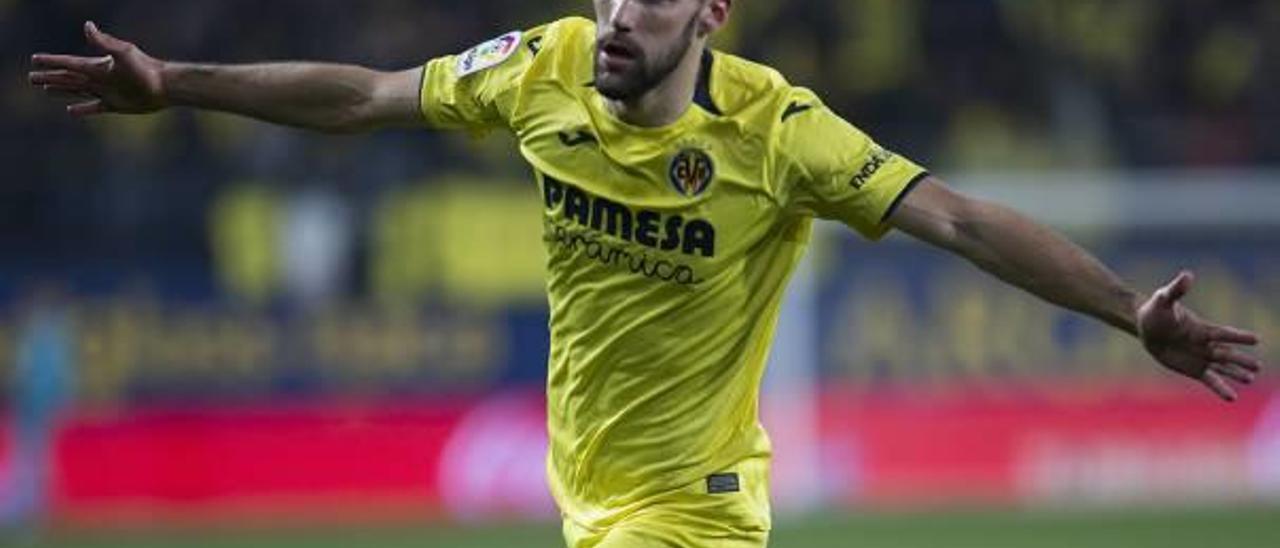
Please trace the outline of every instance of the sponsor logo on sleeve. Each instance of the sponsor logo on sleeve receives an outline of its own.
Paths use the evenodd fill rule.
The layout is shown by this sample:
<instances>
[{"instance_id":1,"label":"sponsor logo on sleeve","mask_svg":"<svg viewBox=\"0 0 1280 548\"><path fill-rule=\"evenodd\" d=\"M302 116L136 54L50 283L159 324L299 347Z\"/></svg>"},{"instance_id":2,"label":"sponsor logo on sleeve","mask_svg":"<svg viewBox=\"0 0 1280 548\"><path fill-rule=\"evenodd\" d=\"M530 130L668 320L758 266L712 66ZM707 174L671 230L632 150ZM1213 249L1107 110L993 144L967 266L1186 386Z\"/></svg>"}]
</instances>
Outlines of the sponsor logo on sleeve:
<instances>
[{"instance_id":1,"label":"sponsor logo on sleeve","mask_svg":"<svg viewBox=\"0 0 1280 548\"><path fill-rule=\"evenodd\" d=\"M521 42L522 35L521 31L513 31L473 47L457 57L456 72L459 78L497 66L509 59L517 50Z\"/></svg>"},{"instance_id":2,"label":"sponsor logo on sleeve","mask_svg":"<svg viewBox=\"0 0 1280 548\"><path fill-rule=\"evenodd\" d=\"M862 189L865 185L871 181L873 177L883 169L894 156L892 152L878 147L870 156L866 162L850 181L851 186L857 189Z\"/></svg>"}]
</instances>

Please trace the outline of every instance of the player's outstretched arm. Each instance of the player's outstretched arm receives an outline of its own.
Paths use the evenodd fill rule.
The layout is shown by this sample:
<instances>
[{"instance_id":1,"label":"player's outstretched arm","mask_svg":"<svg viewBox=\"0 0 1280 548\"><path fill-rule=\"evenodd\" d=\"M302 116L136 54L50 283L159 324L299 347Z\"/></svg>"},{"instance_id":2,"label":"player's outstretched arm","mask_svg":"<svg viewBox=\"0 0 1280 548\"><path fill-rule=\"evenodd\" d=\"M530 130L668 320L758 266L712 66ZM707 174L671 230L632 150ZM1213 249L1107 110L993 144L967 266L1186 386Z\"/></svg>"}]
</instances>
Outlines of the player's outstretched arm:
<instances>
[{"instance_id":1,"label":"player's outstretched arm","mask_svg":"<svg viewBox=\"0 0 1280 548\"><path fill-rule=\"evenodd\" d=\"M1149 353L1164 367L1199 381L1224 400L1235 400L1236 392L1227 381L1250 384L1263 365L1256 357L1241 351L1240 347L1257 345L1259 337L1247 331L1204 321L1179 302L1195 280L1189 271L1181 273L1171 282L1147 298L1128 288L1118 277L1087 252L1051 230L1003 206L962 196L931 176L910 193L888 220L893 226L917 238L956 253L1003 280L1058 305L1096 317L1139 338Z\"/></svg>"},{"instance_id":2,"label":"player's outstretched arm","mask_svg":"<svg viewBox=\"0 0 1280 548\"><path fill-rule=\"evenodd\" d=\"M365 131L387 126L407 126L421 124L418 95L421 69L387 73L356 66L320 63L294 62L241 65L211 65L168 62L150 56L133 44L100 31L92 22L85 22L84 30L88 43L105 54L97 57L35 53L29 81L48 92L78 97L66 110L75 117L109 113L147 114L172 106L186 106L230 112L280 124L331 132Z\"/></svg>"}]
</instances>

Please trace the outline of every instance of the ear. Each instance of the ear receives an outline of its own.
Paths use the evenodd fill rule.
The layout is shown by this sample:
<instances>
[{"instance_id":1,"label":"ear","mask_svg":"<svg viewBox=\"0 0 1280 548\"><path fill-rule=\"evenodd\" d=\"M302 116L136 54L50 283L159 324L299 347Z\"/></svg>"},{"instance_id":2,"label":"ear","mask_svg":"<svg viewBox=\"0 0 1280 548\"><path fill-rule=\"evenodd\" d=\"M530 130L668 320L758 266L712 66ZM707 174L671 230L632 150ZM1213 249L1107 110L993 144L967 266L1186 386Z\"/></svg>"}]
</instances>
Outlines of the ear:
<instances>
[{"instance_id":1,"label":"ear","mask_svg":"<svg viewBox=\"0 0 1280 548\"><path fill-rule=\"evenodd\" d=\"M703 36L710 35L722 27L727 23L732 5L732 0L710 0L703 6L699 26L699 31Z\"/></svg>"}]
</instances>

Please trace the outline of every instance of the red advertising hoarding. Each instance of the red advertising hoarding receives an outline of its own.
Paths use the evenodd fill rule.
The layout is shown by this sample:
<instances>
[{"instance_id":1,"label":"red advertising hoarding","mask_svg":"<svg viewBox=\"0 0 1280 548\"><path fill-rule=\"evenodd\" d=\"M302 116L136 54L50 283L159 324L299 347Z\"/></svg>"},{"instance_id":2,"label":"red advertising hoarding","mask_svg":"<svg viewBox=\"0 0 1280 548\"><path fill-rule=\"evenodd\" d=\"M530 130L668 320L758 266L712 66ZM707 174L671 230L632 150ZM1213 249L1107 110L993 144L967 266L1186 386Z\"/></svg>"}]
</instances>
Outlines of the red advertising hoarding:
<instances>
[{"instance_id":1,"label":"red advertising hoarding","mask_svg":"<svg viewBox=\"0 0 1280 548\"><path fill-rule=\"evenodd\" d=\"M555 516L544 479L545 428L542 396L534 389L486 397L371 404L347 403L145 410L116 415L77 415L65 421L54 442L50 508L56 520L115 524L165 520L396 519L448 516L454 519ZM1253 390L1235 404L1224 404L1183 384L1120 389L1077 386L1046 388L950 388L933 392L833 388L824 393L819 404L819 439L826 500L842 504L893 505L945 500L1126 502L1263 497L1280 490L1280 392ZM13 470L13 443L6 443L5 470Z\"/></svg>"}]
</instances>

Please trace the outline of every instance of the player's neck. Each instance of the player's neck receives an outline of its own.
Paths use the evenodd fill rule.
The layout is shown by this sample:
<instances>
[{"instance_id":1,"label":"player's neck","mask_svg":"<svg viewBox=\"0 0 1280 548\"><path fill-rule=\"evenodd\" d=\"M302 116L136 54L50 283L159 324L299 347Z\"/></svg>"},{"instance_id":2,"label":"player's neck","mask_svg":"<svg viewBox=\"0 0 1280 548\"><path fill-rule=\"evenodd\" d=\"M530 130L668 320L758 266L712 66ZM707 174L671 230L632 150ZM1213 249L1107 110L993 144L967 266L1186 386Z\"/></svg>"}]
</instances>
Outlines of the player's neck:
<instances>
[{"instance_id":1,"label":"player's neck","mask_svg":"<svg viewBox=\"0 0 1280 548\"><path fill-rule=\"evenodd\" d=\"M630 100L607 100L608 109L617 118L631 125L643 127L659 127L668 125L680 119L693 103L704 44L694 44L685 55L675 70L661 83L638 98Z\"/></svg>"}]
</instances>

